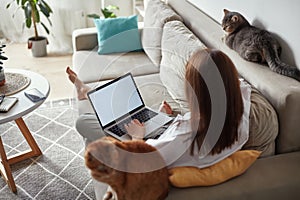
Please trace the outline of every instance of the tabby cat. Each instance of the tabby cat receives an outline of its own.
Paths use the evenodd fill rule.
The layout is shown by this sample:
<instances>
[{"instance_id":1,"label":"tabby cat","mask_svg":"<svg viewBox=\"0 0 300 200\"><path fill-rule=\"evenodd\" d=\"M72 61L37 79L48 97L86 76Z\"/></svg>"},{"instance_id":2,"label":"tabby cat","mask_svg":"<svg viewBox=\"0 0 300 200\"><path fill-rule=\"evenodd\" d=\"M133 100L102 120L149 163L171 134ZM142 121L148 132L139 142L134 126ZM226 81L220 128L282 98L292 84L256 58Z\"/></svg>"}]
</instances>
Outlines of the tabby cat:
<instances>
[{"instance_id":1,"label":"tabby cat","mask_svg":"<svg viewBox=\"0 0 300 200\"><path fill-rule=\"evenodd\" d=\"M300 81L300 71L297 67L291 66L282 62L279 57L281 53L281 47L277 40L266 30L262 30L256 27L250 25L250 24L240 13L236 12L232 12L224 9L224 17L222 21L222 28L227 34L225 38L225 43L232 49L238 52L240 56L246 60L254 62L262 63L267 62L271 70L278 73L295 79Z\"/></svg>"},{"instance_id":2,"label":"tabby cat","mask_svg":"<svg viewBox=\"0 0 300 200\"><path fill-rule=\"evenodd\" d=\"M132 200L138 199L149 200L161 200L167 198L169 186L168 177L168 172L163 159L159 153L155 148L142 141L125 141L121 142L109 137L105 137L89 144L86 149L85 156L85 164L91 171L92 177L98 181L106 183L110 186L113 191L106 193L103 199ZM135 169L141 169L149 167L155 170L146 170L146 172L140 172L134 173ZM151 159L145 158L144 154L139 154L153 152ZM135 155L127 152L140 153L138 154L143 156L137 159ZM132 170L129 173L126 168Z\"/></svg>"}]
</instances>

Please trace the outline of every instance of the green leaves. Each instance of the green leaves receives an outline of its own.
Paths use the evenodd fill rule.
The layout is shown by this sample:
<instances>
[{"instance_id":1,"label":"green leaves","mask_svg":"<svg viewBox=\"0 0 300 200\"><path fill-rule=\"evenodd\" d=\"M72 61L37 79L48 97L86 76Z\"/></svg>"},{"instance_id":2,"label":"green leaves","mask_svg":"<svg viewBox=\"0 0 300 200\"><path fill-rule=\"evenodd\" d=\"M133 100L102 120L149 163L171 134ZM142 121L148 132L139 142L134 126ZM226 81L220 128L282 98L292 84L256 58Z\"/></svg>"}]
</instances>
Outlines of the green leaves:
<instances>
[{"instance_id":1,"label":"green leaves","mask_svg":"<svg viewBox=\"0 0 300 200\"><path fill-rule=\"evenodd\" d=\"M3 48L7 47L5 46L7 45L0 45L0 60L7 60L8 58L2 55L4 53ZM0 65L1 65L4 63L0 61Z\"/></svg>"},{"instance_id":2,"label":"green leaves","mask_svg":"<svg viewBox=\"0 0 300 200\"><path fill-rule=\"evenodd\" d=\"M32 2L29 0L22 0L21 3L22 6L24 6L26 2Z\"/></svg>"},{"instance_id":3,"label":"green leaves","mask_svg":"<svg viewBox=\"0 0 300 200\"><path fill-rule=\"evenodd\" d=\"M8 58L4 56L3 57L0 53L0 60L7 60Z\"/></svg>"},{"instance_id":4,"label":"green leaves","mask_svg":"<svg viewBox=\"0 0 300 200\"><path fill-rule=\"evenodd\" d=\"M119 7L117 6L110 5L108 6L103 9L101 9L101 11L105 18L115 18L117 17L115 13L112 11L116 10L119 10Z\"/></svg>"},{"instance_id":5,"label":"green leaves","mask_svg":"<svg viewBox=\"0 0 300 200\"><path fill-rule=\"evenodd\" d=\"M41 24L45 30L48 35L50 32L49 30L44 23L41 22Z\"/></svg>"},{"instance_id":6,"label":"green leaves","mask_svg":"<svg viewBox=\"0 0 300 200\"><path fill-rule=\"evenodd\" d=\"M32 23L31 16L32 18L32 10L31 6L29 2L25 3L27 4L22 5L23 11L24 9L25 20L26 24L25 22L27 28L30 28Z\"/></svg>"},{"instance_id":7,"label":"green leaves","mask_svg":"<svg viewBox=\"0 0 300 200\"><path fill-rule=\"evenodd\" d=\"M103 9L101 9L101 11L104 17L107 18L116 18L117 16L114 12L114 10L119 10L119 7L118 6L110 5L108 6ZM87 17L96 19L100 18L100 15L96 14L92 13L94 14L88 14Z\"/></svg>"},{"instance_id":8,"label":"green leaves","mask_svg":"<svg viewBox=\"0 0 300 200\"><path fill-rule=\"evenodd\" d=\"M23 9L25 18L24 24L25 24L27 28L31 28L33 24L35 30L36 36L37 38L38 36L36 24L41 23L42 26L45 30L47 34L49 34L49 30L45 24L40 21L41 20L40 13L41 13L46 17L51 27L52 25L50 18L51 13L53 13L52 9L50 7L45 1L46 0L12 0L12 2L8 3L6 7L8 9L11 5L11 3L16 2L16 3L19 7Z\"/></svg>"},{"instance_id":9,"label":"green leaves","mask_svg":"<svg viewBox=\"0 0 300 200\"><path fill-rule=\"evenodd\" d=\"M96 14L88 14L87 17L96 19L100 18L100 15Z\"/></svg>"},{"instance_id":10,"label":"green leaves","mask_svg":"<svg viewBox=\"0 0 300 200\"><path fill-rule=\"evenodd\" d=\"M52 14L52 9L50 7L45 1L41 0L37 2L38 7L39 5L40 10L47 18L50 17L51 12Z\"/></svg>"}]
</instances>

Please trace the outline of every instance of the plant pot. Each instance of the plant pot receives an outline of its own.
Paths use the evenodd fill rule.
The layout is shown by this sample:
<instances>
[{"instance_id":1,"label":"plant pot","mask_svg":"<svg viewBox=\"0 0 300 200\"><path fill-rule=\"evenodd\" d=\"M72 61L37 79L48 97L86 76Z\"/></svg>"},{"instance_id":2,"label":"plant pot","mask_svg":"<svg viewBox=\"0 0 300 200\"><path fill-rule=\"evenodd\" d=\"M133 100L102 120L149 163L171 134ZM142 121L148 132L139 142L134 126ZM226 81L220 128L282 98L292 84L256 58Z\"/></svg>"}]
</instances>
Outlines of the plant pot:
<instances>
[{"instance_id":1,"label":"plant pot","mask_svg":"<svg viewBox=\"0 0 300 200\"><path fill-rule=\"evenodd\" d=\"M41 36L36 39L35 37L32 37L28 39L28 49L31 49L33 57L42 57L47 55L47 47L48 41L46 37L41 37Z\"/></svg>"}]
</instances>

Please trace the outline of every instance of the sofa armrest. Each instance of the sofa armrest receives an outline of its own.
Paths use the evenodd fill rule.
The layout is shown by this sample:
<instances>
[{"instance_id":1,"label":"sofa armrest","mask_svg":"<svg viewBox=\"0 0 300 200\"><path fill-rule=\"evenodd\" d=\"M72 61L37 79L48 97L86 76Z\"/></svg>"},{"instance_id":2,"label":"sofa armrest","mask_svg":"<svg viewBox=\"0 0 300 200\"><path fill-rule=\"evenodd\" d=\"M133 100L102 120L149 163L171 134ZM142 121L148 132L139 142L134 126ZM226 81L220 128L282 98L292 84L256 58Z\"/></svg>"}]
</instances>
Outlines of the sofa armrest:
<instances>
[{"instance_id":1,"label":"sofa armrest","mask_svg":"<svg viewBox=\"0 0 300 200\"><path fill-rule=\"evenodd\" d=\"M78 29L72 32L72 41L74 53L75 51L86 50L91 50L97 46L98 45L97 36L97 29L95 27L89 28Z\"/></svg>"},{"instance_id":2,"label":"sofa armrest","mask_svg":"<svg viewBox=\"0 0 300 200\"><path fill-rule=\"evenodd\" d=\"M88 28L76 29L72 34L72 41L74 53L75 51L86 50L91 50L95 48L98 44L97 35L97 31L96 27L90 27L92 28ZM142 22L138 22L138 26L140 34L141 36L142 34L142 30L144 26L144 23Z\"/></svg>"}]
</instances>

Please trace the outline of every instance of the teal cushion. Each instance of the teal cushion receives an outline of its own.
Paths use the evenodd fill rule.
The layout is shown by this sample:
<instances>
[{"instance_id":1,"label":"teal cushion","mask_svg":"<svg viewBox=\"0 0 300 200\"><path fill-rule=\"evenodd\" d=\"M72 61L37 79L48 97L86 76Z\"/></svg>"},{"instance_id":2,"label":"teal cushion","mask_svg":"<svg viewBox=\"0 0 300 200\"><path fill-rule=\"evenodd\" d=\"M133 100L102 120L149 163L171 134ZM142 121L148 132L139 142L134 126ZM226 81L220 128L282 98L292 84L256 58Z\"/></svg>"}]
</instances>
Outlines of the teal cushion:
<instances>
[{"instance_id":1,"label":"teal cushion","mask_svg":"<svg viewBox=\"0 0 300 200\"><path fill-rule=\"evenodd\" d=\"M135 14L134 16L124 17L113 18L99 19L95 19L94 22L96 26L97 30L98 40L98 54L107 54L112 53L125 52L141 50L142 48L139 31L138 30L137 16Z\"/></svg>"}]
</instances>

